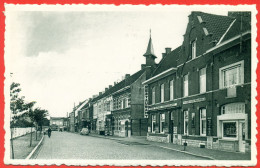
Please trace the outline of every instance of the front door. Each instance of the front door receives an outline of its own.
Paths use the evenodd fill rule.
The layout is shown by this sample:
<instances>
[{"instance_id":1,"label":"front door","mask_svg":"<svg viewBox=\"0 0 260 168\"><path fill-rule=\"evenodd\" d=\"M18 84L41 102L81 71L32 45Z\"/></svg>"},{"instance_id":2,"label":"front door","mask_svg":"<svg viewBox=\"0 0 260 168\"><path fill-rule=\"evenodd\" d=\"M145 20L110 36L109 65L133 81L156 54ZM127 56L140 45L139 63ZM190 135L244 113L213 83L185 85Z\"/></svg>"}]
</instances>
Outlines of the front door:
<instances>
[{"instance_id":1,"label":"front door","mask_svg":"<svg viewBox=\"0 0 260 168\"><path fill-rule=\"evenodd\" d=\"M128 121L126 121L125 124L125 136L128 137Z\"/></svg>"},{"instance_id":2,"label":"front door","mask_svg":"<svg viewBox=\"0 0 260 168\"><path fill-rule=\"evenodd\" d=\"M239 121L241 122L237 122L239 123L239 128L238 126L239 132L238 131L239 146L239 151L241 152L245 152L245 122L243 121Z\"/></svg>"}]
</instances>

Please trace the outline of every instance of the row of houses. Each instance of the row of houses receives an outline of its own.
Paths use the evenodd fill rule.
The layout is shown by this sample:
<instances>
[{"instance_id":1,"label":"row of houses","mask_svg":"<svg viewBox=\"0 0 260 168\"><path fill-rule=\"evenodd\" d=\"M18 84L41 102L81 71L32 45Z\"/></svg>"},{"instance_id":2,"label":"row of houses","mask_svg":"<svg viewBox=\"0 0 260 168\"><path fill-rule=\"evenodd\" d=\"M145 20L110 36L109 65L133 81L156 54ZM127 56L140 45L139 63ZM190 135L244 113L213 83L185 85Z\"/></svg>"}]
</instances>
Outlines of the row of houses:
<instances>
[{"instance_id":1,"label":"row of houses","mask_svg":"<svg viewBox=\"0 0 260 168\"><path fill-rule=\"evenodd\" d=\"M69 121L68 126L70 131L78 131L87 126L93 133L104 135L120 136L124 137L135 136L147 136L147 140L154 141L222 150L246 152L250 151L251 141L251 12L229 12L227 16L223 16L199 12L192 12L189 16L189 20L184 37L183 43L174 49L166 48L158 64L154 61L157 57L154 52L151 35L149 40L147 49L143 56L145 57L145 64L142 64L140 70L131 75L126 74L124 80L108 87L102 92L78 104L69 115Z\"/></svg>"}]
</instances>

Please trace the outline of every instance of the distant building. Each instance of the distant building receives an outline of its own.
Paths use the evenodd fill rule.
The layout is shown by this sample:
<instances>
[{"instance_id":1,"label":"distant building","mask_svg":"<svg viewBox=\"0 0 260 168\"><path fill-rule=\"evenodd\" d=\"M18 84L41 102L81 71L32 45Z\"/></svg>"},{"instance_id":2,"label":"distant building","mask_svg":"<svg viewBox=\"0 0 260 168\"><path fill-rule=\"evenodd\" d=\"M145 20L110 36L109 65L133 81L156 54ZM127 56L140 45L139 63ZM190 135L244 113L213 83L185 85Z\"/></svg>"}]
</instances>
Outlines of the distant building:
<instances>
[{"instance_id":1,"label":"distant building","mask_svg":"<svg viewBox=\"0 0 260 168\"><path fill-rule=\"evenodd\" d=\"M65 127L67 127L67 124L66 120L68 120L64 117L50 117L50 126L56 130L56 127L59 131L60 130L64 131Z\"/></svg>"}]
</instances>

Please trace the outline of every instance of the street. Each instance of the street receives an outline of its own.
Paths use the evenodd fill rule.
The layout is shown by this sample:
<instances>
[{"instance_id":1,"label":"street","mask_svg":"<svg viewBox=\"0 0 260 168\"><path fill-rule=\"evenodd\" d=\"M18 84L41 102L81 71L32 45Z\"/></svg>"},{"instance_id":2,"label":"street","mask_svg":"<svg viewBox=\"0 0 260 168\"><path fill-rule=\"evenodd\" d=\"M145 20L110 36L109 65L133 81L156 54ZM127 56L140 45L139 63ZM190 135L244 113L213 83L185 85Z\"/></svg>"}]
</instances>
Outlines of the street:
<instances>
[{"instance_id":1,"label":"street","mask_svg":"<svg viewBox=\"0 0 260 168\"><path fill-rule=\"evenodd\" d=\"M135 142L131 142L123 141L124 137L119 141L110 139L88 136L84 136L77 134L65 132L61 132L53 131L51 138L45 137L43 144L36 158L37 159L76 159L103 160L107 159L120 160L201 160L206 158L195 157L191 155L162 148L148 144L141 143Z\"/></svg>"}]
</instances>

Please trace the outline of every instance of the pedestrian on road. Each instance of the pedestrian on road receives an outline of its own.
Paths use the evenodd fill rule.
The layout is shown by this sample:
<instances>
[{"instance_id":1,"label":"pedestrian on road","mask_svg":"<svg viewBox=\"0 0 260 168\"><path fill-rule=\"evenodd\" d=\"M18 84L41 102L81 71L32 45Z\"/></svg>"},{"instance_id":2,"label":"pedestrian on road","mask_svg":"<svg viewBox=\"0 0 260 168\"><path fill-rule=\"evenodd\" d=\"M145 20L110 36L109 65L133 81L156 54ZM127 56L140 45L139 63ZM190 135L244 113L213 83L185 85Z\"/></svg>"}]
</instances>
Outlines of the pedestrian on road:
<instances>
[{"instance_id":1,"label":"pedestrian on road","mask_svg":"<svg viewBox=\"0 0 260 168\"><path fill-rule=\"evenodd\" d=\"M48 136L50 139L51 133L52 131L50 127L49 127L48 132Z\"/></svg>"}]
</instances>

